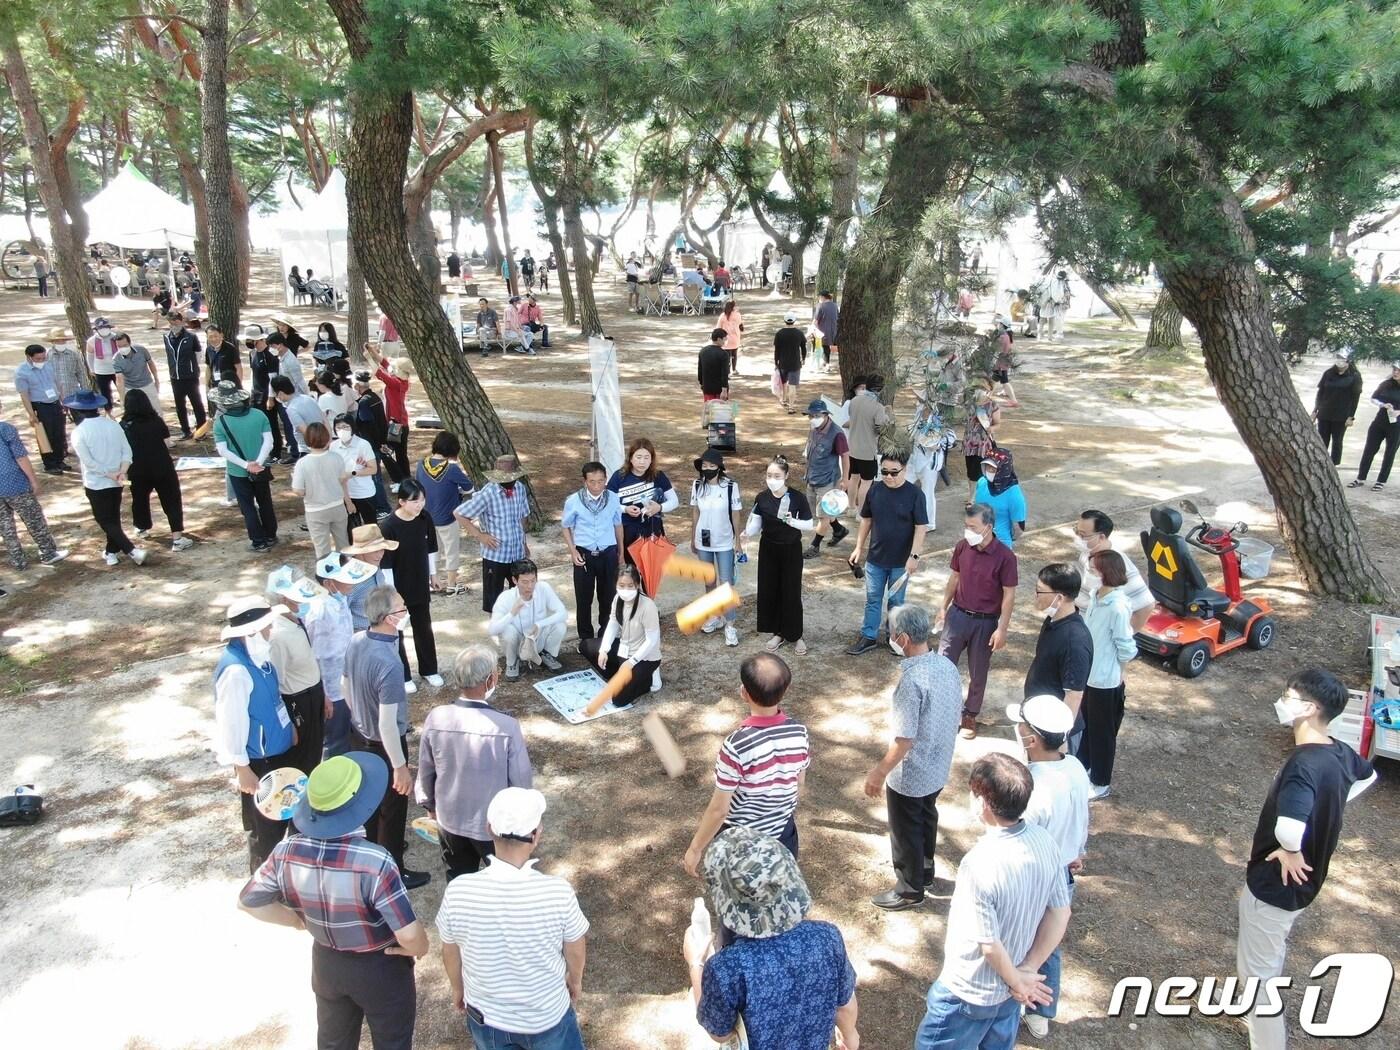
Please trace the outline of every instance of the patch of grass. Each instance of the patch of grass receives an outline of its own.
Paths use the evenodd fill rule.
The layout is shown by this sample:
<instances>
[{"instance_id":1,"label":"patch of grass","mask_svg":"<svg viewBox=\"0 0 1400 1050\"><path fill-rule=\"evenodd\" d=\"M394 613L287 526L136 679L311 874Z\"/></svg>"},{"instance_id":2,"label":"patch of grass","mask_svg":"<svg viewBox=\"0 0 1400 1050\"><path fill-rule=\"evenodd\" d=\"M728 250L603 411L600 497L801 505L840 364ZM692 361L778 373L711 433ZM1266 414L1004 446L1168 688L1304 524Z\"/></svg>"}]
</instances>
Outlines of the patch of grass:
<instances>
[{"instance_id":1,"label":"patch of grass","mask_svg":"<svg viewBox=\"0 0 1400 1050\"><path fill-rule=\"evenodd\" d=\"M1127 388L1115 388L1110 392L1110 396L1117 400L1130 401L1137 401L1141 400L1140 395L1134 390Z\"/></svg>"},{"instance_id":2,"label":"patch of grass","mask_svg":"<svg viewBox=\"0 0 1400 1050\"><path fill-rule=\"evenodd\" d=\"M31 664L36 661L37 655L26 657L18 656L8 650L0 650L0 695L22 697L34 682Z\"/></svg>"}]
</instances>

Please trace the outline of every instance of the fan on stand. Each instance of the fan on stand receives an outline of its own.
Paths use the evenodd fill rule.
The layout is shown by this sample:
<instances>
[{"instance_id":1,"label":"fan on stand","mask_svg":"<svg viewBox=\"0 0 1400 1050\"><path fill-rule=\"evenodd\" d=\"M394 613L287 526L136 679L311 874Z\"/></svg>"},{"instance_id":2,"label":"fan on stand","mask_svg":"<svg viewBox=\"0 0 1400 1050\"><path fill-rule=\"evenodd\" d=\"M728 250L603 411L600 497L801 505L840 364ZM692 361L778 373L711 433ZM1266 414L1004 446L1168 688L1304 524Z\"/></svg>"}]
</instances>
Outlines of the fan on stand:
<instances>
[{"instance_id":1,"label":"fan on stand","mask_svg":"<svg viewBox=\"0 0 1400 1050\"><path fill-rule=\"evenodd\" d=\"M117 265L110 268L108 276L115 291L115 298L120 300L127 299L124 290L131 282L131 273L125 266Z\"/></svg>"}]
</instances>

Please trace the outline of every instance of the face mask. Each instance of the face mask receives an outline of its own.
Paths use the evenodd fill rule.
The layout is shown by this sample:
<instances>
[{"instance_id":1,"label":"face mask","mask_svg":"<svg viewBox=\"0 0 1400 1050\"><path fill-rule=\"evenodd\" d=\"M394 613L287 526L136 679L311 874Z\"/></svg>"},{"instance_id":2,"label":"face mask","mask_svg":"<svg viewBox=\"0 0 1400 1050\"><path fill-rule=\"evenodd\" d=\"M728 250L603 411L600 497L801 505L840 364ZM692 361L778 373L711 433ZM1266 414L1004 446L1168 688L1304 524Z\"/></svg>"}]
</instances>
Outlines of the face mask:
<instances>
[{"instance_id":1,"label":"face mask","mask_svg":"<svg viewBox=\"0 0 1400 1050\"><path fill-rule=\"evenodd\" d=\"M983 804L979 797L974 794L969 796L968 811L973 827L980 829L983 825Z\"/></svg>"},{"instance_id":2,"label":"face mask","mask_svg":"<svg viewBox=\"0 0 1400 1050\"><path fill-rule=\"evenodd\" d=\"M637 590L619 588L616 592L617 597L624 602L624 604L632 602L637 596Z\"/></svg>"},{"instance_id":3,"label":"face mask","mask_svg":"<svg viewBox=\"0 0 1400 1050\"><path fill-rule=\"evenodd\" d=\"M768 489L775 494L782 491L786 486L786 481L782 479L767 478L766 482Z\"/></svg>"},{"instance_id":4,"label":"face mask","mask_svg":"<svg viewBox=\"0 0 1400 1050\"><path fill-rule=\"evenodd\" d=\"M336 432L337 436L342 443L348 444L353 434L352 430L349 428L337 428Z\"/></svg>"},{"instance_id":5,"label":"face mask","mask_svg":"<svg viewBox=\"0 0 1400 1050\"><path fill-rule=\"evenodd\" d=\"M1308 716L1309 703L1299 701L1294 701L1287 698L1279 698L1273 704L1276 717L1280 725L1290 726L1298 720Z\"/></svg>"},{"instance_id":6,"label":"face mask","mask_svg":"<svg viewBox=\"0 0 1400 1050\"><path fill-rule=\"evenodd\" d=\"M703 479L708 482L713 481L718 477L719 471L717 470L703 470L700 472Z\"/></svg>"},{"instance_id":7,"label":"face mask","mask_svg":"<svg viewBox=\"0 0 1400 1050\"><path fill-rule=\"evenodd\" d=\"M104 339L112 337L112 329L108 328L101 328L97 330L98 336Z\"/></svg>"},{"instance_id":8,"label":"face mask","mask_svg":"<svg viewBox=\"0 0 1400 1050\"><path fill-rule=\"evenodd\" d=\"M252 661L257 665L267 664L270 656L270 641L258 634L246 637L245 641L247 650Z\"/></svg>"},{"instance_id":9,"label":"face mask","mask_svg":"<svg viewBox=\"0 0 1400 1050\"><path fill-rule=\"evenodd\" d=\"M402 633L405 619L407 619L407 612L398 614L397 619L392 618L388 621L395 629L397 633Z\"/></svg>"},{"instance_id":10,"label":"face mask","mask_svg":"<svg viewBox=\"0 0 1400 1050\"><path fill-rule=\"evenodd\" d=\"M965 529L963 536L966 542L971 546L979 546L983 541L983 535L970 529Z\"/></svg>"},{"instance_id":11,"label":"face mask","mask_svg":"<svg viewBox=\"0 0 1400 1050\"><path fill-rule=\"evenodd\" d=\"M318 334L318 339L321 341L329 341L329 334L325 331L319 331Z\"/></svg>"},{"instance_id":12,"label":"face mask","mask_svg":"<svg viewBox=\"0 0 1400 1050\"><path fill-rule=\"evenodd\" d=\"M1073 537L1073 542L1076 549L1080 554L1087 554L1089 550L1089 546L1087 540L1083 537L1076 533Z\"/></svg>"},{"instance_id":13,"label":"face mask","mask_svg":"<svg viewBox=\"0 0 1400 1050\"><path fill-rule=\"evenodd\" d=\"M813 430L821 428L825 421L823 417L812 417L810 421L810 426Z\"/></svg>"},{"instance_id":14,"label":"face mask","mask_svg":"<svg viewBox=\"0 0 1400 1050\"><path fill-rule=\"evenodd\" d=\"M1056 614L1061 607L1063 601L1062 597L1057 595L1046 609L1045 618L1047 622L1053 620Z\"/></svg>"},{"instance_id":15,"label":"face mask","mask_svg":"<svg viewBox=\"0 0 1400 1050\"><path fill-rule=\"evenodd\" d=\"M496 686L492 685L485 693L482 699L488 703L494 696L496 692Z\"/></svg>"},{"instance_id":16,"label":"face mask","mask_svg":"<svg viewBox=\"0 0 1400 1050\"><path fill-rule=\"evenodd\" d=\"M131 352L132 348L128 346L124 347L118 347L117 353L122 356L128 356Z\"/></svg>"}]
</instances>

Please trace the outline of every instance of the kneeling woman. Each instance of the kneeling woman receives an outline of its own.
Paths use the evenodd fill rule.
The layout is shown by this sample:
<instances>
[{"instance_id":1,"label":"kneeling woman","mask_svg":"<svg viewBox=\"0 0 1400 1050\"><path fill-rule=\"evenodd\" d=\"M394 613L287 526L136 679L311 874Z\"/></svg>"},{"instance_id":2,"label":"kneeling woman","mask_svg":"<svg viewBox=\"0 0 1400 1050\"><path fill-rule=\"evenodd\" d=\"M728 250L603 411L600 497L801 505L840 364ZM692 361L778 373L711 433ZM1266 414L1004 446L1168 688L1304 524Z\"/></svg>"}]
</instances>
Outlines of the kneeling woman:
<instances>
[{"instance_id":1,"label":"kneeling woman","mask_svg":"<svg viewBox=\"0 0 1400 1050\"><path fill-rule=\"evenodd\" d=\"M653 600L642 592L640 574L634 566L623 565L619 571L615 599L600 637L580 642L580 652L595 663L609 681L625 665L631 669L631 678L614 699L615 706L627 706L647 692L659 690L661 686L660 666L661 654L659 613Z\"/></svg>"},{"instance_id":2,"label":"kneeling woman","mask_svg":"<svg viewBox=\"0 0 1400 1050\"><path fill-rule=\"evenodd\" d=\"M802 535L816 528L812 510L804 494L787 488L789 466L785 457L777 456L769 465L766 472L767 491L759 493L744 532L751 537L761 531L757 586L757 631L772 634L765 648L774 653L786 642L794 642L797 655L805 655L802 597Z\"/></svg>"}]
</instances>

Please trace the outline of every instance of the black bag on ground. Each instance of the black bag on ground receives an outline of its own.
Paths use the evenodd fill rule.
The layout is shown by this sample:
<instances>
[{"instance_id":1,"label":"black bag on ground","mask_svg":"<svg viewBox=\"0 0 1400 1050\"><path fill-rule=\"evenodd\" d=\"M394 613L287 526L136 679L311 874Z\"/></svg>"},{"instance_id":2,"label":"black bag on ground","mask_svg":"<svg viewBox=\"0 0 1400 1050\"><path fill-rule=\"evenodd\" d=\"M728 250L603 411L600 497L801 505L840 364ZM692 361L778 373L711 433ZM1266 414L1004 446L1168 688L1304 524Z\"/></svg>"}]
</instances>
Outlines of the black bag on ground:
<instances>
[{"instance_id":1,"label":"black bag on ground","mask_svg":"<svg viewBox=\"0 0 1400 1050\"><path fill-rule=\"evenodd\" d=\"M0 827L26 826L36 824L42 816L43 798L34 791L33 785L22 785L7 795L0 797Z\"/></svg>"}]
</instances>

